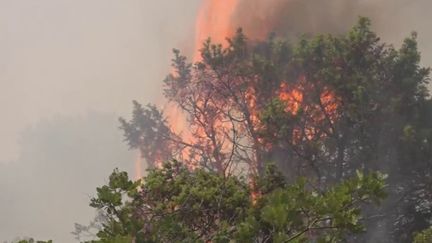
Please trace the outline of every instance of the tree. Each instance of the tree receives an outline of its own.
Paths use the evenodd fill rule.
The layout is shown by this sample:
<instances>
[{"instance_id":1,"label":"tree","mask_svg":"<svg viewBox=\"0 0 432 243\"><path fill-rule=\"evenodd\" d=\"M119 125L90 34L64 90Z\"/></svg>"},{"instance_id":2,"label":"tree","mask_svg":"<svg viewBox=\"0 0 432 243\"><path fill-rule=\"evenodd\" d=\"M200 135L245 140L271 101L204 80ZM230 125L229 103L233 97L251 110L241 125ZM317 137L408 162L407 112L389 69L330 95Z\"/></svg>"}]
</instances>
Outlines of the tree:
<instances>
[{"instance_id":1,"label":"tree","mask_svg":"<svg viewBox=\"0 0 432 243\"><path fill-rule=\"evenodd\" d=\"M414 239L414 243L427 243L432 242L432 227L421 232L415 234Z\"/></svg>"},{"instance_id":2,"label":"tree","mask_svg":"<svg viewBox=\"0 0 432 243\"><path fill-rule=\"evenodd\" d=\"M325 189L355 175L357 170L365 172L379 170L389 175L389 198L379 210L366 210L368 215L374 218L369 224L373 230L382 231L390 242L396 240L409 242L413 233L426 228L432 217L432 192L428 186L432 168L432 105L426 85L429 80L429 68L420 67L420 54L417 49L416 33L405 39L400 50L381 42L379 38L370 28L370 20L362 18L345 36L322 35L311 38L304 38L293 44L272 34L265 42L249 41L240 29L230 40L227 48L206 41L201 50L202 61L192 64L176 50L173 61L174 72L166 77L164 94L179 116L185 116L185 125L179 130L165 118L166 114L152 106L145 108L136 103L131 121L121 120L126 139L133 148L139 148L150 166L162 163L167 158L175 158L192 168L199 167L227 175L248 172L251 177L264 173L264 161L274 161L292 183L302 176L317 182L318 188Z\"/></svg>"},{"instance_id":3,"label":"tree","mask_svg":"<svg viewBox=\"0 0 432 243\"><path fill-rule=\"evenodd\" d=\"M52 243L52 240L45 241L41 241L35 240L32 238L31 238L27 240L21 240L16 243Z\"/></svg>"},{"instance_id":4,"label":"tree","mask_svg":"<svg viewBox=\"0 0 432 243\"><path fill-rule=\"evenodd\" d=\"M303 179L292 185L288 184L282 174L278 173L275 167L269 166L263 176L257 180L261 195L255 199L250 196L251 192L248 183L245 179L234 176L226 176L203 169L191 170L177 161L164 164L162 168L150 170L148 175L144 177L141 184L129 180L126 173L115 170L110 177L109 184L97 189L97 197L93 198L91 206L104 211L107 219L102 225L102 230L97 234L100 240L92 242L129 242L133 239L137 242L227 242L234 240L238 242L303 242L307 240L318 239L324 242L338 242L353 234L363 232L361 209L362 205L380 202L385 196L383 175L376 173L365 175L359 172L355 178L346 181L326 191L321 191L313 188Z\"/></svg>"}]
</instances>

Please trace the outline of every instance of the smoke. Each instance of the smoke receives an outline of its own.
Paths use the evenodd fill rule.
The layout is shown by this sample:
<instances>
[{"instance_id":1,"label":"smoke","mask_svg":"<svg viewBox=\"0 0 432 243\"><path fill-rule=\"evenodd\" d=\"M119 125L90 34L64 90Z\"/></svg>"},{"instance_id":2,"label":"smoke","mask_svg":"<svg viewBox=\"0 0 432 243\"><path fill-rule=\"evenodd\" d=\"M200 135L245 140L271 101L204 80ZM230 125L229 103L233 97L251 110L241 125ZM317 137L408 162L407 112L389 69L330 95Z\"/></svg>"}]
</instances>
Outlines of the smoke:
<instances>
[{"instance_id":1,"label":"smoke","mask_svg":"<svg viewBox=\"0 0 432 243\"><path fill-rule=\"evenodd\" d=\"M198 0L179 1L165 0L158 1L140 0L42 0L38 1L28 0L0 0L0 109L2 113L2 126L0 126L0 146L2 150L0 157L0 163L10 163L19 156L18 134L26 127L42 119L51 118L54 114L69 115L81 115L90 110L128 114L133 99L145 102L156 102L161 98L162 80L170 68L171 49L175 47L184 49L183 41L193 34L195 16Z\"/></svg>"},{"instance_id":2,"label":"smoke","mask_svg":"<svg viewBox=\"0 0 432 243\"><path fill-rule=\"evenodd\" d=\"M56 242L74 242L72 234L74 223L87 224L95 215L94 210L88 206L91 197L95 195L95 188L106 183L107 176L117 167L121 170L127 170L133 176L133 156L122 142L122 134L118 129L117 115L93 112L86 115L75 117L59 116L53 119L44 120L26 129L21 136L21 151L20 156L15 162L7 164L0 164L0 216L0 242L26 236L42 239L52 239Z\"/></svg>"},{"instance_id":3,"label":"smoke","mask_svg":"<svg viewBox=\"0 0 432 243\"><path fill-rule=\"evenodd\" d=\"M0 107L2 119L0 129L0 242L23 236L29 236L41 239L49 239L63 243L75 242L71 233L75 222L86 224L94 217L94 210L88 206L90 197L95 195L95 188L106 183L106 179L115 167L132 170L135 158L127 149L118 126L118 116L126 116L130 111L132 99L144 102L158 102L161 96L162 80L170 68L171 51L173 47L184 49L186 40L193 34L194 22L199 0L176 1L168 0L153 1L147 0L0 0Z\"/></svg>"},{"instance_id":4,"label":"smoke","mask_svg":"<svg viewBox=\"0 0 432 243\"><path fill-rule=\"evenodd\" d=\"M432 33L429 25L432 19L429 12L432 7L432 1L426 0L324 0L238 0L238 6L235 14L232 18L233 26L243 28L247 36L252 39L265 39L270 32L293 39L303 35L311 35L320 33L342 34L349 30L356 22L359 16L369 17L372 21L374 29L385 42L399 46L404 37L408 36L413 31L417 31L419 35L419 48L422 53L424 66L432 66Z\"/></svg>"},{"instance_id":5,"label":"smoke","mask_svg":"<svg viewBox=\"0 0 432 243\"><path fill-rule=\"evenodd\" d=\"M236 16L233 20L237 26L241 26L252 38L262 38L270 32L275 32L280 35L291 36L298 36L303 34L328 32L333 33L340 33L347 29L352 22L356 19L354 12L358 7L357 1L335 0L326 1L314 0L274 0L262 1L256 0L250 1L242 0L239 5Z\"/></svg>"},{"instance_id":6,"label":"smoke","mask_svg":"<svg viewBox=\"0 0 432 243\"><path fill-rule=\"evenodd\" d=\"M429 25L432 20L429 10L432 9L432 1L428 0L307 0L229 0L222 1L213 0L205 0L202 4L196 27L196 38L195 51L200 48L199 42L210 36L216 42L225 44L223 40L228 33L234 33L235 29L241 27L249 38L255 40L263 40L271 33L293 40L303 35L311 36L315 34L344 34L355 24L360 15L372 19L373 28L383 41L396 47L400 46L404 38L414 31L418 32L419 49L422 54L422 62L424 66L432 66L432 32ZM232 14L232 6L236 7ZM214 10L218 13L210 13Z\"/></svg>"}]
</instances>

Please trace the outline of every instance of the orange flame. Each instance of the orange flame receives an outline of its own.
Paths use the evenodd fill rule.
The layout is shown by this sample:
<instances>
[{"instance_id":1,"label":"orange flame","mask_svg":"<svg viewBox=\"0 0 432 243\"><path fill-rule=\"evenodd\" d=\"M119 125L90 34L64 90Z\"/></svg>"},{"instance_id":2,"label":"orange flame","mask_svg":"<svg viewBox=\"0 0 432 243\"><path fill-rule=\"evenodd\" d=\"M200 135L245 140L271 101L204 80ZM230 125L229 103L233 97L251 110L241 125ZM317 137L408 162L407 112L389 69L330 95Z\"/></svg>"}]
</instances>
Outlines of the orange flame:
<instances>
[{"instance_id":1,"label":"orange flame","mask_svg":"<svg viewBox=\"0 0 432 243\"><path fill-rule=\"evenodd\" d=\"M318 137L327 136L325 135L334 131L329 130L325 132L321 131L318 127L324 123L332 124L337 120L338 116L337 110L340 104L340 101L333 91L325 87L319 92L319 103L314 102L310 103L305 102L304 99L306 92L313 92L314 84L308 83L305 76L301 76L298 83L293 85L289 85L284 82L281 84L279 92L279 99L284 102L286 106L285 111L293 115L297 115L301 107L305 117L303 128L295 128L293 131L293 142L296 143L304 137L310 140L318 136Z\"/></svg>"},{"instance_id":2,"label":"orange flame","mask_svg":"<svg viewBox=\"0 0 432 243\"><path fill-rule=\"evenodd\" d=\"M199 49L207 38L212 38L212 43L221 44L225 48L227 44L226 39L234 34L236 26L233 23L233 18L240 1L241 0L204 0L198 14L196 22L195 44L195 48L193 56L193 61L200 61L201 58ZM310 88L307 83L305 77L301 76L299 81L294 85L288 85L284 81L276 93L281 101L286 103L285 111L293 115L297 115L301 109L309 112L311 118L306 124L304 131L300 129L294 129L293 140L294 142L301 137L305 137L310 139L316 136L317 131L314 125L321 122L326 118L318 111L321 108L308 104L306 100ZM181 141L190 144L197 144L209 150L208 153L211 153L212 145L205 139L207 131L201 127L195 127L190 125L185 115L180 108L172 104L167 106L165 111L168 115L168 122L173 133L178 135ZM336 111L339 104L335 94L329 90L325 89L320 96L320 101L330 120L334 121L337 117ZM217 139L224 140L222 134L231 129L230 124L225 123L221 117L204 117L207 115L199 115L191 119L197 119L201 120L216 130L215 135ZM255 127L259 127L259 109L257 106L257 99L255 90L251 86L247 91L244 98L248 107L251 112L250 117L251 121ZM180 150L178 155L180 160L184 158L190 161L198 160L200 155L194 153L194 148L187 146ZM252 176L250 184L252 201L255 203L260 196ZM262 38L266 31L270 30L270 26L264 26L269 28L260 28L258 32L255 30L254 38ZM251 175L256 175L256 165L251 165ZM208 108L201 104L199 99L195 104L204 110ZM197 167L197 164L186 164L189 168L193 169ZM227 144L222 144L222 150L227 150L229 149ZM224 106L218 103L217 106Z\"/></svg>"},{"instance_id":3,"label":"orange flame","mask_svg":"<svg viewBox=\"0 0 432 243\"><path fill-rule=\"evenodd\" d=\"M286 104L285 112L288 112L292 114L292 115L296 115L298 112L301 106L301 104L303 100L303 92L300 87L294 87L292 88L288 86L284 81L281 85L279 94L279 98L280 100L285 102Z\"/></svg>"},{"instance_id":4,"label":"orange flame","mask_svg":"<svg viewBox=\"0 0 432 243\"><path fill-rule=\"evenodd\" d=\"M196 23L195 52L194 56L194 60L197 61L200 59L200 52L198 51L202 44L206 39L210 37L214 43L219 43L226 44L226 38L233 35L235 30L233 26L231 21L235 11L238 4L238 0L204 0L198 15Z\"/></svg>"}]
</instances>

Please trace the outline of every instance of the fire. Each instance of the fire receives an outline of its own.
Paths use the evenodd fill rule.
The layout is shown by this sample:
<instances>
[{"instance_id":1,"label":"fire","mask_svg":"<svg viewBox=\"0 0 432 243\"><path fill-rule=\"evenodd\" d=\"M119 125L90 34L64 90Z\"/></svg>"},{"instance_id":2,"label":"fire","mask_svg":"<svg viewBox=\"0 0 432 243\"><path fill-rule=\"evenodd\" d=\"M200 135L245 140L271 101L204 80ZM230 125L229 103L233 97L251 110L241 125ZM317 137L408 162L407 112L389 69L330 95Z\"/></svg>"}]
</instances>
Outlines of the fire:
<instances>
[{"instance_id":1,"label":"fire","mask_svg":"<svg viewBox=\"0 0 432 243\"><path fill-rule=\"evenodd\" d=\"M338 116L337 109L339 105L340 101L332 91L328 89L325 90L325 91L321 93L320 99L321 103L324 107L325 111L329 116L329 118L333 123L337 118Z\"/></svg>"},{"instance_id":2,"label":"fire","mask_svg":"<svg viewBox=\"0 0 432 243\"><path fill-rule=\"evenodd\" d=\"M246 130L246 125L242 124L236 127L222 115L230 112L226 110L230 105L229 100L217 99L208 99L207 94L203 94L198 86L197 90L192 90L191 98L193 105L187 108L194 110L195 114L191 117L178 106L173 103L168 104L163 111L168 115L167 120L171 131L174 135L174 139L178 139L179 146L175 148L174 156L191 169L198 168L200 159L207 156L217 162L224 161L233 147L228 134L235 128L242 132ZM271 92L286 104L285 112L294 116L302 112L302 125L293 128L293 143L297 143L305 138L310 140L323 134L319 127L323 122L332 123L336 121L339 104L337 97L330 89L325 87L319 91L318 102L310 100L311 92L317 88L302 75L293 85L283 81L277 91ZM194 62L200 61L201 57L199 50L206 39L211 38L213 43L227 47L226 38L233 36L236 27L233 23L236 10L241 0L203 0L196 22L195 45L193 58ZM253 126L252 130L261 128L259 116L261 107L257 107L257 91L251 85L240 98L245 100L248 111L247 124ZM250 159L249 173L251 180L251 200L255 203L260 196L253 179L257 174L257 157ZM267 27L254 32L254 39L262 39L271 26ZM216 168L221 172L230 173L229 171L224 171L223 165ZM142 170L137 162L137 169ZM258 31L263 36L257 36ZM196 88L192 83L191 89Z\"/></svg>"},{"instance_id":3,"label":"fire","mask_svg":"<svg viewBox=\"0 0 432 243\"><path fill-rule=\"evenodd\" d=\"M279 98L280 100L285 102L286 106L285 111L290 113L295 116L298 112L301 106L303 99L303 93L302 88L301 86L297 87L289 87L284 81L281 85L279 93Z\"/></svg>"},{"instance_id":4,"label":"fire","mask_svg":"<svg viewBox=\"0 0 432 243\"><path fill-rule=\"evenodd\" d=\"M285 111L296 116L301 108L303 111L303 124L299 127L294 128L293 133L293 143L296 144L304 137L309 140L313 140L316 136L321 137L333 132L330 127L327 131L322 131L323 127L331 126L338 118L338 114L337 110L340 105L340 101L331 89L324 87L319 91L319 101L306 101L305 97L308 92L314 93L315 85L307 81L303 74L299 79L298 83L290 85L282 81L278 94L280 100L284 102L286 106Z\"/></svg>"},{"instance_id":5,"label":"fire","mask_svg":"<svg viewBox=\"0 0 432 243\"><path fill-rule=\"evenodd\" d=\"M234 35L235 28L232 24L232 18L236 9L239 0L204 0L197 17L196 26L195 49L194 60L197 61L200 59L200 55L199 50L202 44L206 39L210 37L214 43L219 43L226 44L225 39L230 36Z\"/></svg>"}]
</instances>

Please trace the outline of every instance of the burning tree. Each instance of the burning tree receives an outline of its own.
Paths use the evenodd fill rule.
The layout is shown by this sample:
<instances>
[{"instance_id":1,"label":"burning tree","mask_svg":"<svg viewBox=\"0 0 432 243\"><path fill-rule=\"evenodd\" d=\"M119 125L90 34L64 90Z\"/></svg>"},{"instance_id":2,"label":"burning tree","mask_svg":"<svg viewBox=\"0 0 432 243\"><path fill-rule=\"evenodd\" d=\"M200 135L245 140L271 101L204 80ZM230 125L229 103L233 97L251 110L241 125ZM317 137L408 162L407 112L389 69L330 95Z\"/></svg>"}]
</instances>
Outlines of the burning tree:
<instances>
[{"instance_id":1,"label":"burning tree","mask_svg":"<svg viewBox=\"0 0 432 243\"><path fill-rule=\"evenodd\" d=\"M270 86L268 91L258 89L262 86L258 75L254 74L250 61L250 56L245 37L240 30L237 35L230 42L230 47L225 49L220 46L206 42L202 50L202 60L194 65L186 63L186 58L176 51L173 66L176 71L165 79L165 96L173 107L169 110L179 116L169 122L163 118L162 113L151 107L143 109L139 104L135 104L134 116L131 122L121 120L127 139L132 147L141 149L143 156L153 165L161 162L165 158L175 158L186 163L190 167L202 167L217 171L224 174L230 174L239 166L243 165L254 169L263 167L259 163L262 149L259 133L258 111L265 103L257 101L269 96L272 91ZM169 150L158 153L160 157L156 158L152 155L162 147ZM179 129L175 129L176 123L184 119L186 123ZM155 126L149 126L149 119ZM163 133L153 131L164 131Z\"/></svg>"},{"instance_id":2,"label":"burning tree","mask_svg":"<svg viewBox=\"0 0 432 243\"><path fill-rule=\"evenodd\" d=\"M413 231L424 228L430 218L431 193L427 179L431 172L432 134L431 102L426 86L429 79L429 69L420 67L420 55L417 50L416 33L406 39L399 50L380 41L376 34L370 30L370 22L363 17L350 32L343 36L325 35L310 39L303 38L295 46L286 40L272 35L265 41L250 41L240 30L229 40L226 47L206 41L201 50L201 59L192 64L175 49L173 63L174 70L165 80L165 96L169 102L169 109L163 112L151 105L143 107L135 101L132 121L121 119L122 129L131 148L138 148L150 167L155 167L172 158L182 162L191 169L202 168L227 176L233 174L239 175L246 171L251 175L263 174L265 161L273 161L290 180L305 176L316 181L318 187L323 189L354 175L356 170L368 171L379 170L389 173L389 189L391 202L385 203L377 227L384 232L393 232L408 239Z\"/></svg>"},{"instance_id":3,"label":"burning tree","mask_svg":"<svg viewBox=\"0 0 432 243\"><path fill-rule=\"evenodd\" d=\"M336 120L339 100L331 89L324 84L306 81L306 74L294 70L293 54L290 46L287 42L271 37L268 42L250 45L240 29L235 36L229 40L229 47L225 48L207 41L201 50L202 61L197 62L193 65L186 62L186 58L176 50L173 62L174 72L165 79L165 97L169 100L171 107L167 112L176 114L175 119L165 119L162 112L151 106L144 110L136 101L133 118L130 122L121 119L122 127L125 132L126 138L132 148L139 148L152 167L170 157L183 161L191 167L202 167L228 174L243 165L255 173L263 170L263 163L274 151L273 144L267 141L270 129L266 115L271 101L278 97L283 107L282 112L287 113L294 117L301 117L305 119L292 127L291 144L300 146L302 140L318 139L331 132L330 127ZM178 124L183 118L184 122L178 129Z\"/></svg>"}]
</instances>

